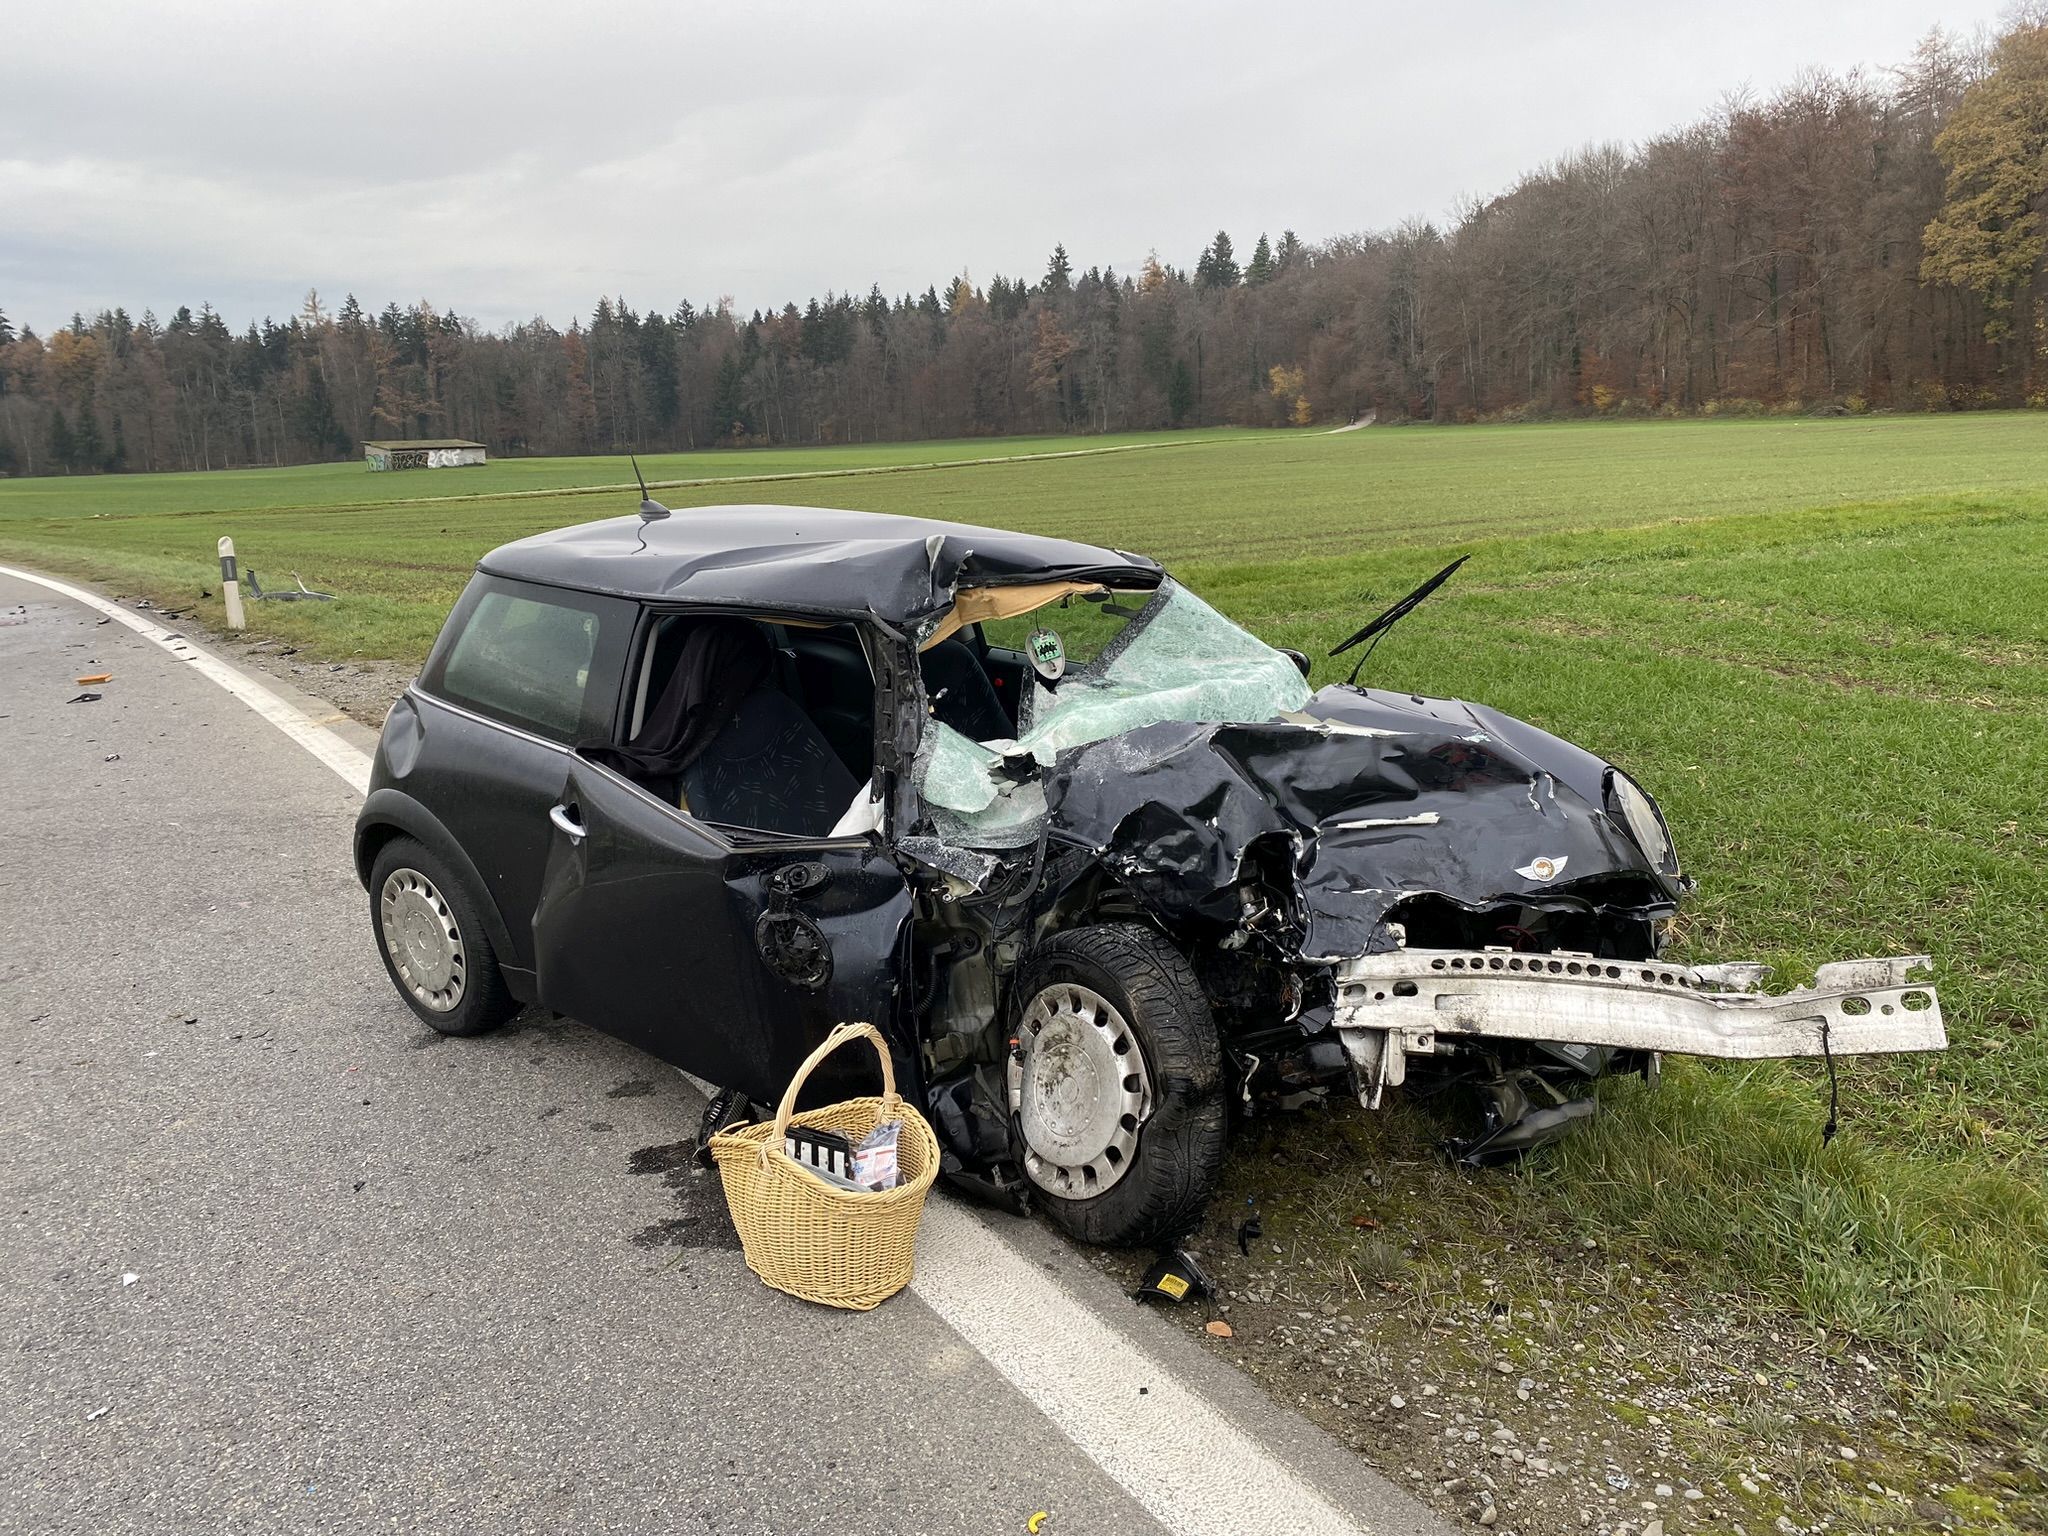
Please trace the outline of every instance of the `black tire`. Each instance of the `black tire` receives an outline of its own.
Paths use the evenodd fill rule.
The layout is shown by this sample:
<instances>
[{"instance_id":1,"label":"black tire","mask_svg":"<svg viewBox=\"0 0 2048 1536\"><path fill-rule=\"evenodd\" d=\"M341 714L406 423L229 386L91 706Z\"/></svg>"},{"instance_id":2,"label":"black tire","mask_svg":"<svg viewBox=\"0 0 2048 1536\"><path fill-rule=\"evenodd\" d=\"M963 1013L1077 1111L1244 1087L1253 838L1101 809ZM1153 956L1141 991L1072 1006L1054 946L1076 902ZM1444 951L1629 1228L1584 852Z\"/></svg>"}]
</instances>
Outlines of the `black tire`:
<instances>
[{"instance_id":1,"label":"black tire","mask_svg":"<svg viewBox=\"0 0 2048 1536\"><path fill-rule=\"evenodd\" d=\"M1132 1027L1152 1083L1154 1108L1139 1134L1137 1152L1120 1178L1101 1194L1078 1199L1038 1192L1051 1219L1077 1241L1112 1246L1149 1244L1181 1238L1197 1224L1218 1187L1227 1139L1219 1038L1209 1004L1185 958L1157 932L1137 924L1115 923L1083 927L1054 935L1034 952L1019 974L1009 1021L1014 1029L1043 987L1064 982L1090 988L1116 1007Z\"/></svg>"},{"instance_id":2,"label":"black tire","mask_svg":"<svg viewBox=\"0 0 2048 1536\"><path fill-rule=\"evenodd\" d=\"M369 883L371 927L378 951L395 989L414 1013L432 1028L448 1036L474 1036L493 1029L517 1013L521 1004L510 994L473 895L447 863L414 839L399 836L383 846L374 862ZM414 876L437 901L426 901L453 934L452 952L459 956L460 986L449 1007L436 1007L421 998L402 971L385 926L384 894L394 877Z\"/></svg>"}]
</instances>

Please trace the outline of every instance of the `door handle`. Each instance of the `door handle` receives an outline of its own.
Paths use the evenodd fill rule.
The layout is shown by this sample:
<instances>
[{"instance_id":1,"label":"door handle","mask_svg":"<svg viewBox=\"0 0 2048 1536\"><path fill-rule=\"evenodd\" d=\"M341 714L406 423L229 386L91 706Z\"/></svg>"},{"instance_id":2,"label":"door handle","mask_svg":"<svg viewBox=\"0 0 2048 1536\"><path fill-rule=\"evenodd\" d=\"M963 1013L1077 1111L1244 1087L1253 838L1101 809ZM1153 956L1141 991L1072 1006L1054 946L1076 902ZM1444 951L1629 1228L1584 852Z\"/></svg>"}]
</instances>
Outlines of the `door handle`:
<instances>
[{"instance_id":1,"label":"door handle","mask_svg":"<svg viewBox=\"0 0 2048 1536\"><path fill-rule=\"evenodd\" d=\"M587 834L587 830L566 805L558 803L551 808L549 817L554 826L568 836L571 840L580 842Z\"/></svg>"}]
</instances>

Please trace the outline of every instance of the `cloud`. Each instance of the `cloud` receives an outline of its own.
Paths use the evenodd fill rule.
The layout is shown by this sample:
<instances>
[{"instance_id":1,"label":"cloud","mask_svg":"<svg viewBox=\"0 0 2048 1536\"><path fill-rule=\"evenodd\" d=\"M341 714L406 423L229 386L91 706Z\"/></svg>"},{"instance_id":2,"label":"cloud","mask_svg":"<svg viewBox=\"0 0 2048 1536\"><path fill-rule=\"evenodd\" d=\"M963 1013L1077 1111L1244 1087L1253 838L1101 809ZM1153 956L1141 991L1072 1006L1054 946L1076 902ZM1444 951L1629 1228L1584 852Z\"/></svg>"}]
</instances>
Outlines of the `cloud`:
<instances>
[{"instance_id":1,"label":"cloud","mask_svg":"<svg viewBox=\"0 0 2048 1536\"><path fill-rule=\"evenodd\" d=\"M213 303L234 323L293 311L307 286L373 304L424 297L496 324L544 313L562 324L607 292L660 308L732 294L745 310L836 289L918 291L957 272L1036 276L1056 240L1081 264L1134 268L1150 248L1183 265L1220 226L1247 249L1262 229L1318 237L1444 214L1458 196L1501 191L1521 172L1593 140L1642 138L1697 115L1744 81L1769 90L1803 67L1902 61L1929 20L1918 0L1872 0L1856 8L1733 0L1710 12L1492 4L1424 12L1351 4L906 5L400 4L379 0L322 11L238 1L74 0L12 17L0 124L0 309L45 328L79 309ZM1991 4L1954 6L1943 20L1965 29L1994 17Z\"/></svg>"}]
</instances>

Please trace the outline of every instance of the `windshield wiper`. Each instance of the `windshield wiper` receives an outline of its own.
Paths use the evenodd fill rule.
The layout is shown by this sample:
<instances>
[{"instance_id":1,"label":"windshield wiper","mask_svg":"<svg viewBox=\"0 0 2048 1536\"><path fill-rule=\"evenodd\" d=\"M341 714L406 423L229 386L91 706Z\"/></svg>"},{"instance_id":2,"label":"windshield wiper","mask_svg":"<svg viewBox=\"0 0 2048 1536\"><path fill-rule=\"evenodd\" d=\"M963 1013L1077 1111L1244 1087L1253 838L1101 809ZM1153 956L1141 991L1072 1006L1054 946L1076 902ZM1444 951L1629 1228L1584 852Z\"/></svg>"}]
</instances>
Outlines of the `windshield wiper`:
<instances>
[{"instance_id":1,"label":"windshield wiper","mask_svg":"<svg viewBox=\"0 0 2048 1536\"><path fill-rule=\"evenodd\" d=\"M1380 637L1428 597L1466 562L1469 556L1460 556L1407 595L1389 607L1328 653L1332 658L1364 642L1370 642L1347 678L1346 686L1355 686L1357 677L1376 646Z\"/></svg>"}]
</instances>

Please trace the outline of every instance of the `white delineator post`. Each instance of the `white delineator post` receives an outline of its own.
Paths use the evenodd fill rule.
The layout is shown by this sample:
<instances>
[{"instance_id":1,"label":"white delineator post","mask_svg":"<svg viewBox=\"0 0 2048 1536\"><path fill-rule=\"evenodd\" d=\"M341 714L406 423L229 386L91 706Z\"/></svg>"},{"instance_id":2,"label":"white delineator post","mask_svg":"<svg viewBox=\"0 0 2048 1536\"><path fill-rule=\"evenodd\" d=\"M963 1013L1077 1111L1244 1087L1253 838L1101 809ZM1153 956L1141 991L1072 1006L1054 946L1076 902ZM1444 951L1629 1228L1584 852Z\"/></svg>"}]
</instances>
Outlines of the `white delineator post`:
<instances>
[{"instance_id":1,"label":"white delineator post","mask_svg":"<svg viewBox=\"0 0 2048 1536\"><path fill-rule=\"evenodd\" d=\"M230 629L238 631L245 628L245 616L240 592L236 559L232 538L222 535L217 544L221 571L222 589L226 612L226 623Z\"/></svg>"}]
</instances>

